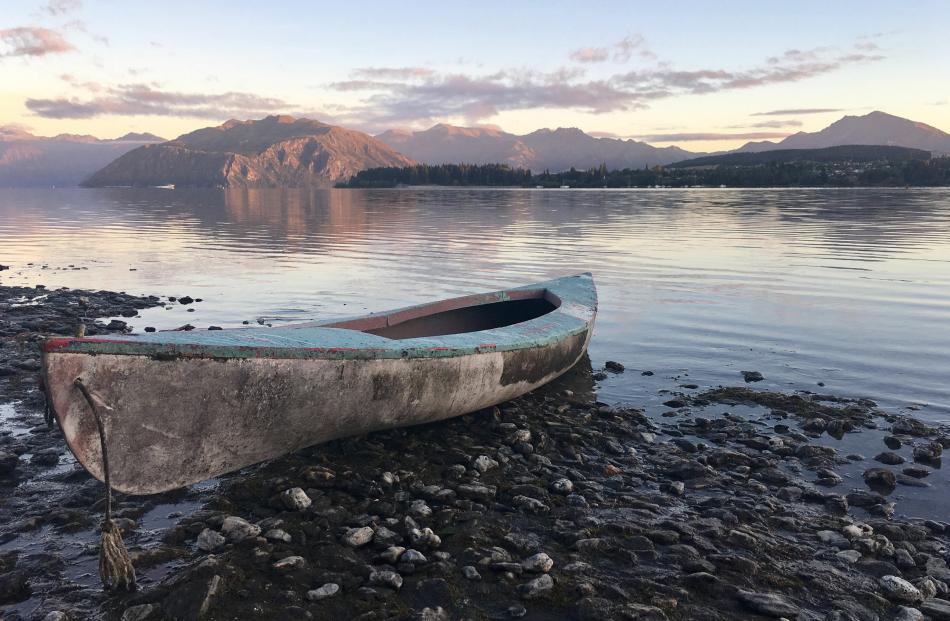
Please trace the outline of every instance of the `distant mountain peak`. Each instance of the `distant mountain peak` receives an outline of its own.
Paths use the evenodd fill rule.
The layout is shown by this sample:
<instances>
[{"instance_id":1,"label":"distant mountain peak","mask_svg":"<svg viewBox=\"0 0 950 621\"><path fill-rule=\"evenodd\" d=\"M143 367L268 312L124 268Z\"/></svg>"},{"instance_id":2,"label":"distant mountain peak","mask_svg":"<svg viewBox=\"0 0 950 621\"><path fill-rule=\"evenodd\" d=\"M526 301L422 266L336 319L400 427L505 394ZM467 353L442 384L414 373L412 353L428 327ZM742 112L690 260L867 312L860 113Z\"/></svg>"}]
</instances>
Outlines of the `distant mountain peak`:
<instances>
[{"instance_id":1,"label":"distant mountain peak","mask_svg":"<svg viewBox=\"0 0 950 621\"><path fill-rule=\"evenodd\" d=\"M847 145L887 145L921 149L940 154L950 153L950 134L929 125L877 110L861 115L847 115L816 132L798 132L787 137L779 142L761 146L758 150L787 149L811 149ZM741 151L753 150L750 143L739 149Z\"/></svg>"},{"instance_id":2,"label":"distant mountain peak","mask_svg":"<svg viewBox=\"0 0 950 621\"><path fill-rule=\"evenodd\" d=\"M300 187L327 186L351 176L365 168L410 165L416 163L375 138L361 132L333 126L314 120L274 114L262 119L242 121L232 120L216 127L207 127L182 135L171 141L143 146L126 154L91 176L83 184L96 187L120 185L143 186L173 184L177 186L264 187Z\"/></svg>"},{"instance_id":3,"label":"distant mountain peak","mask_svg":"<svg viewBox=\"0 0 950 621\"><path fill-rule=\"evenodd\" d=\"M114 139L114 141L145 142L165 142L166 139L148 132L129 132L124 135Z\"/></svg>"}]
</instances>

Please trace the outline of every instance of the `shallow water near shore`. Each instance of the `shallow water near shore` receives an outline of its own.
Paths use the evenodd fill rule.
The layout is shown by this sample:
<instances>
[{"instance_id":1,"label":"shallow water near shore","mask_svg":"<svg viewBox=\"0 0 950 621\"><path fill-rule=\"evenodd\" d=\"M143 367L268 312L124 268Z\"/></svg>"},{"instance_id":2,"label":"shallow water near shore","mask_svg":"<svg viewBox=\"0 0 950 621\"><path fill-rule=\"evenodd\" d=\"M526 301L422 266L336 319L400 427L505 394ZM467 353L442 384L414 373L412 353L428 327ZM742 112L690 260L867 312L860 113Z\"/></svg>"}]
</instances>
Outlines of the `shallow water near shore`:
<instances>
[{"instance_id":1,"label":"shallow water near shore","mask_svg":"<svg viewBox=\"0 0 950 621\"><path fill-rule=\"evenodd\" d=\"M758 370L766 377L756 388L828 392L872 398L891 411L908 411L930 422L950 421L950 192L943 189L864 189L561 191L435 188L368 191L258 191L119 189L0 190L0 262L13 268L0 274L4 283L121 290L131 293L202 298L200 303L145 310L129 322L135 329L242 325L242 321L274 323L363 313L530 282L581 271L593 271L599 288L601 308L590 354L596 368L609 358L622 361L630 368L707 385L741 383L741 370ZM603 382L600 399L642 405L664 401L653 384L627 376Z\"/></svg>"}]
</instances>

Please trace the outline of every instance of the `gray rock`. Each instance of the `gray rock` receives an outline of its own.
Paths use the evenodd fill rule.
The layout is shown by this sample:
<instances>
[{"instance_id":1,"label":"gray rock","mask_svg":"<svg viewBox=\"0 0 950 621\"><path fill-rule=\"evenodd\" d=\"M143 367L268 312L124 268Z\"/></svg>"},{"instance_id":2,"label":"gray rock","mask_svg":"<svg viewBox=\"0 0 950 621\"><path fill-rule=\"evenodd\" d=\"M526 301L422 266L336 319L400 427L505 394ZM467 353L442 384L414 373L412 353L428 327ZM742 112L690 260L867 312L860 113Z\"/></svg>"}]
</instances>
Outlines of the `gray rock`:
<instances>
[{"instance_id":1,"label":"gray rock","mask_svg":"<svg viewBox=\"0 0 950 621\"><path fill-rule=\"evenodd\" d=\"M517 495L512 500L513 505L527 512L536 514L547 513L550 509L546 504L539 500L523 495Z\"/></svg>"},{"instance_id":2,"label":"gray rock","mask_svg":"<svg viewBox=\"0 0 950 621\"><path fill-rule=\"evenodd\" d=\"M896 476L892 471L882 468L872 468L865 471L863 475L866 484L873 490L888 493L892 492L896 486Z\"/></svg>"},{"instance_id":3,"label":"gray rock","mask_svg":"<svg viewBox=\"0 0 950 621\"><path fill-rule=\"evenodd\" d=\"M485 455L479 455L472 463L472 467L483 474L490 470L499 466L499 463L495 460Z\"/></svg>"},{"instance_id":4,"label":"gray rock","mask_svg":"<svg viewBox=\"0 0 950 621\"><path fill-rule=\"evenodd\" d=\"M265 538L271 541L278 541L286 543L290 543L292 540L292 536L284 530L275 528L269 530L264 533Z\"/></svg>"},{"instance_id":5,"label":"gray rock","mask_svg":"<svg viewBox=\"0 0 950 621\"><path fill-rule=\"evenodd\" d=\"M923 600L920 590L908 581L900 577L893 575L884 575L879 581L889 599L902 603L915 603Z\"/></svg>"},{"instance_id":6,"label":"gray rock","mask_svg":"<svg viewBox=\"0 0 950 621\"><path fill-rule=\"evenodd\" d=\"M370 573L369 582L371 585L388 587L396 590L400 589L403 583L403 578L396 572L388 570L383 570L379 571L374 571Z\"/></svg>"},{"instance_id":7,"label":"gray rock","mask_svg":"<svg viewBox=\"0 0 950 621\"><path fill-rule=\"evenodd\" d=\"M763 615L778 618L786 617L789 618L795 618L799 612L799 608L789 602L783 597L777 594L769 593L762 593L746 591L740 589L736 592L736 596L739 601L748 608L753 611Z\"/></svg>"},{"instance_id":8,"label":"gray rock","mask_svg":"<svg viewBox=\"0 0 950 621\"><path fill-rule=\"evenodd\" d=\"M417 518L423 518L430 517L433 512L432 510L425 501L426 500L418 499L410 502L409 511L410 515Z\"/></svg>"},{"instance_id":9,"label":"gray rock","mask_svg":"<svg viewBox=\"0 0 950 621\"><path fill-rule=\"evenodd\" d=\"M260 535L261 529L259 526L252 524L242 518L235 516L227 516L222 523L221 531L225 537L234 542L238 542L254 538Z\"/></svg>"},{"instance_id":10,"label":"gray rock","mask_svg":"<svg viewBox=\"0 0 950 621\"><path fill-rule=\"evenodd\" d=\"M343 536L342 540L344 544L353 547L360 547L369 543L373 540L375 534L372 528L367 526L349 529Z\"/></svg>"},{"instance_id":11,"label":"gray rock","mask_svg":"<svg viewBox=\"0 0 950 621\"><path fill-rule=\"evenodd\" d=\"M197 546L200 550L211 553L223 548L226 544L226 538L216 531L206 528L197 536Z\"/></svg>"},{"instance_id":12,"label":"gray rock","mask_svg":"<svg viewBox=\"0 0 950 621\"><path fill-rule=\"evenodd\" d=\"M301 556L294 555L283 558L274 563L273 568L278 571L285 572L289 572L303 569L306 565L305 559Z\"/></svg>"},{"instance_id":13,"label":"gray rock","mask_svg":"<svg viewBox=\"0 0 950 621\"><path fill-rule=\"evenodd\" d=\"M950 620L950 601L936 598L932 598L923 601L919 608L924 614L937 621L945 621Z\"/></svg>"},{"instance_id":14,"label":"gray rock","mask_svg":"<svg viewBox=\"0 0 950 621\"><path fill-rule=\"evenodd\" d=\"M281 500L287 509L293 511L304 511L312 505L312 501L303 489L299 487L296 487L283 491L280 496Z\"/></svg>"},{"instance_id":15,"label":"gray rock","mask_svg":"<svg viewBox=\"0 0 950 621\"><path fill-rule=\"evenodd\" d=\"M889 451L885 451L877 455L873 458L874 460L887 465L898 465L904 463L905 459L900 455Z\"/></svg>"},{"instance_id":16,"label":"gray rock","mask_svg":"<svg viewBox=\"0 0 950 621\"><path fill-rule=\"evenodd\" d=\"M575 489L572 481L566 478L558 478L551 482L550 487L551 491L556 493L565 495L570 494Z\"/></svg>"},{"instance_id":17,"label":"gray rock","mask_svg":"<svg viewBox=\"0 0 950 621\"><path fill-rule=\"evenodd\" d=\"M550 575L546 573L526 583L519 585L517 589L520 595L526 599L532 599L537 598L554 588L554 580Z\"/></svg>"},{"instance_id":18,"label":"gray rock","mask_svg":"<svg viewBox=\"0 0 950 621\"><path fill-rule=\"evenodd\" d=\"M849 543L848 539L838 532L829 530L821 530L816 533L819 540L823 543L841 549L849 548Z\"/></svg>"},{"instance_id":19,"label":"gray rock","mask_svg":"<svg viewBox=\"0 0 950 621\"><path fill-rule=\"evenodd\" d=\"M441 546L441 538L430 528L425 528L421 529L413 529L409 531L409 536L410 542L414 545L422 547L430 547L435 548Z\"/></svg>"},{"instance_id":20,"label":"gray rock","mask_svg":"<svg viewBox=\"0 0 950 621\"><path fill-rule=\"evenodd\" d=\"M925 621L925 616L921 611L915 608L900 606L897 612L893 618L893 621Z\"/></svg>"},{"instance_id":21,"label":"gray rock","mask_svg":"<svg viewBox=\"0 0 950 621\"><path fill-rule=\"evenodd\" d=\"M477 581L481 581L481 575L474 566L468 565L462 567L462 573L465 578L469 580Z\"/></svg>"},{"instance_id":22,"label":"gray rock","mask_svg":"<svg viewBox=\"0 0 950 621\"><path fill-rule=\"evenodd\" d=\"M382 560L388 563L393 564L397 562L401 556L406 550L406 548L399 546L390 546L379 555Z\"/></svg>"},{"instance_id":23,"label":"gray rock","mask_svg":"<svg viewBox=\"0 0 950 621\"><path fill-rule=\"evenodd\" d=\"M549 555L543 552L539 552L523 560L521 564L525 571L534 572L540 572L547 573L552 569L554 562Z\"/></svg>"},{"instance_id":24,"label":"gray rock","mask_svg":"<svg viewBox=\"0 0 950 621\"><path fill-rule=\"evenodd\" d=\"M429 561L424 554L417 550L413 549L407 549L399 558L400 562L410 563L414 565L419 565L427 563Z\"/></svg>"},{"instance_id":25,"label":"gray rock","mask_svg":"<svg viewBox=\"0 0 950 621\"><path fill-rule=\"evenodd\" d=\"M67 614L61 611L52 611L45 615L42 621L69 621L69 618Z\"/></svg>"},{"instance_id":26,"label":"gray rock","mask_svg":"<svg viewBox=\"0 0 950 621\"><path fill-rule=\"evenodd\" d=\"M306 598L310 601L320 601L334 596L339 593L340 589L339 585L335 583L327 583L318 588L307 591Z\"/></svg>"}]
</instances>

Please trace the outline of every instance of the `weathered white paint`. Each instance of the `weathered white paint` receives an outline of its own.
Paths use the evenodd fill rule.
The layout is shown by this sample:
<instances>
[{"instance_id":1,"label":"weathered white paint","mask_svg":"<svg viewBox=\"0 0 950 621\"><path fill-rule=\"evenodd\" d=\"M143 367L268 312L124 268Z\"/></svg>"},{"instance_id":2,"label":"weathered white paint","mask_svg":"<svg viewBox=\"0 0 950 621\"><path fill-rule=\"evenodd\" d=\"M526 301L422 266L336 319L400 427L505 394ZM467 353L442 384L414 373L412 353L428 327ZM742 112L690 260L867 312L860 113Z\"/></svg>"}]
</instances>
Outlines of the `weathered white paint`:
<instances>
[{"instance_id":1,"label":"weathered white paint","mask_svg":"<svg viewBox=\"0 0 950 621\"><path fill-rule=\"evenodd\" d=\"M376 430L434 421L474 411L520 396L565 372L585 354L593 324L592 318L588 330L555 344L524 350L477 353L458 357L386 359L237 359L179 358L161 361L148 356L48 352L44 358L48 393L68 445L82 464L98 479L103 479L99 440L91 410L72 382L78 377L113 410L104 415L110 458L112 487L133 494L150 494L177 488L327 440Z\"/></svg>"}]
</instances>

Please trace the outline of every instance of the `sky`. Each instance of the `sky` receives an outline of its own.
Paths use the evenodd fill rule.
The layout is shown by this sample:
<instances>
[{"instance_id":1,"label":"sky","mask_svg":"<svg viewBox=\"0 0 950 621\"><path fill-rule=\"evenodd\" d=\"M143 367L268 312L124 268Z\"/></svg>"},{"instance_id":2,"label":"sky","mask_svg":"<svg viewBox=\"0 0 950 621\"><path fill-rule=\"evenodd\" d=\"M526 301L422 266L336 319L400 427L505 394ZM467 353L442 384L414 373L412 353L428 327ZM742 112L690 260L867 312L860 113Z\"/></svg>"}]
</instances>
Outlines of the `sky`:
<instances>
[{"instance_id":1,"label":"sky","mask_svg":"<svg viewBox=\"0 0 950 621\"><path fill-rule=\"evenodd\" d=\"M793 3L680 1L676 3L600 1L572 2L347 2L260 1L4 0L0 18L0 122L43 135L74 133L114 137L130 132L150 132L169 138L232 118L247 119L276 114L303 116L375 133L392 128L423 129L437 123L495 126L515 134L544 127L578 127L594 135L640 139L661 146L675 144L695 152L735 148L750 140L777 139L798 131L816 131L843 116L881 110L950 131L950 3L943 1L801 0Z\"/></svg>"}]
</instances>

